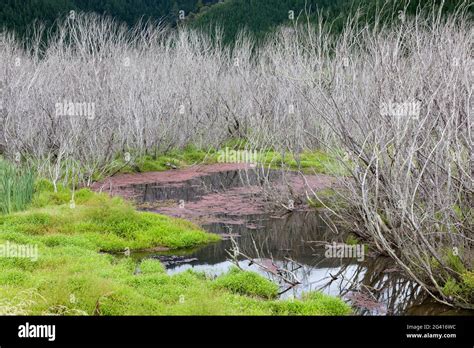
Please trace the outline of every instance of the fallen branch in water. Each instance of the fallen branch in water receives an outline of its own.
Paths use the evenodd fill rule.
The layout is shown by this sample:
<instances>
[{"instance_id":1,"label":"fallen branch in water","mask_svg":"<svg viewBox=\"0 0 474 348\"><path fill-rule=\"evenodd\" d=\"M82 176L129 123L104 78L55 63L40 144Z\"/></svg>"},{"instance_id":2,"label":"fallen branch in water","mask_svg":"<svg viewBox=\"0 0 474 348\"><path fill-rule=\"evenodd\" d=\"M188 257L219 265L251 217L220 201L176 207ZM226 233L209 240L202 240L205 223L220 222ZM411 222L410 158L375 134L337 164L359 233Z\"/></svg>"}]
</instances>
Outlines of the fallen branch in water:
<instances>
[{"instance_id":1,"label":"fallen branch in water","mask_svg":"<svg viewBox=\"0 0 474 348\"><path fill-rule=\"evenodd\" d=\"M301 283L293 272L275 265L272 260L268 259L256 259L249 256L240 251L238 244L233 237L231 237L232 247L230 250L225 250L230 257L230 261L235 264L238 268L242 270L240 266L238 258L241 257L249 261L250 265L254 264L266 271L277 277L292 287L301 284ZM295 279L293 280L283 274L289 274ZM258 250L254 244L258 256Z\"/></svg>"}]
</instances>

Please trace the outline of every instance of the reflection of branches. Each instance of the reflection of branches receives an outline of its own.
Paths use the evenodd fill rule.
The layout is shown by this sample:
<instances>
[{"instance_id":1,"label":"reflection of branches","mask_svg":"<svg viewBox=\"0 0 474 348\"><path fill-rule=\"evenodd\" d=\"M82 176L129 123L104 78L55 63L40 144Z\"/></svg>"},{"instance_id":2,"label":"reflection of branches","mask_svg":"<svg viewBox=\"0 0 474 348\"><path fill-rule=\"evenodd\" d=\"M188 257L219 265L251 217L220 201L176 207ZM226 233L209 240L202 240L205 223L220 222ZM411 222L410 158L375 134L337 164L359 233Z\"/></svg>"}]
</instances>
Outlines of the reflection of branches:
<instances>
[{"instance_id":1,"label":"reflection of branches","mask_svg":"<svg viewBox=\"0 0 474 348\"><path fill-rule=\"evenodd\" d=\"M391 268L390 260L382 258L372 259L360 264L341 260L340 263L324 265L328 262L327 258L316 258L313 265L302 264L288 256L282 256L276 261L265 247L269 241L265 238L259 241L252 238L246 243L248 251L243 252L235 240L231 238L232 246L227 252L233 263L242 270L242 260L248 260L249 266L256 265L270 279L277 282L281 287L280 296L293 289L298 292L316 290L337 295L350 301L355 308L356 313L363 315L386 314L394 314L406 312L407 309L420 302L424 297L419 286L401 275L396 269ZM328 269L328 267L335 271L328 270L326 276L320 277L315 281L314 277L318 270ZM305 244L315 246L312 250L317 251L319 245L316 241Z\"/></svg>"},{"instance_id":2,"label":"reflection of branches","mask_svg":"<svg viewBox=\"0 0 474 348\"><path fill-rule=\"evenodd\" d=\"M249 261L250 265L254 264L258 266L265 271L277 277L286 283L293 287L301 283L297 278L293 271L275 265L274 261L269 259L252 258L240 251L238 244L232 236L231 237L232 247L231 251L227 250L227 252L230 257L230 261L234 263L238 268L242 269L239 264L239 256ZM259 253L258 249L254 243L257 254Z\"/></svg>"},{"instance_id":3,"label":"reflection of branches","mask_svg":"<svg viewBox=\"0 0 474 348\"><path fill-rule=\"evenodd\" d=\"M231 258L233 263L243 270L253 265L257 271L280 286L280 296L290 291L296 295L308 291L321 291L350 300L358 314L392 314L403 313L424 299L424 295L418 286L401 275L398 268L394 269L390 259L382 257L368 259L363 263L358 264L355 260L343 259L329 259L324 256L324 246L328 240L334 240L334 234L326 228L320 227L322 223L319 216L302 213L293 213L282 219L263 219L257 216L251 217L265 227L257 233L251 232L245 234L245 226L239 233L242 237L236 242L232 239L226 247L226 256ZM337 235L337 240L344 241L344 234Z\"/></svg>"},{"instance_id":4,"label":"reflection of branches","mask_svg":"<svg viewBox=\"0 0 474 348\"><path fill-rule=\"evenodd\" d=\"M383 314L393 314L405 312L405 310L420 301L422 292L419 286L415 283L394 272L386 272L386 262L371 262L364 264L342 265L334 275L330 273L328 277L318 280L318 283L325 282L316 289L322 291L328 291L333 284L337 283L340 296L349 299L357 307L356 311L360 314L374 314L374 311Z\"/></svg>"}]
</instances>

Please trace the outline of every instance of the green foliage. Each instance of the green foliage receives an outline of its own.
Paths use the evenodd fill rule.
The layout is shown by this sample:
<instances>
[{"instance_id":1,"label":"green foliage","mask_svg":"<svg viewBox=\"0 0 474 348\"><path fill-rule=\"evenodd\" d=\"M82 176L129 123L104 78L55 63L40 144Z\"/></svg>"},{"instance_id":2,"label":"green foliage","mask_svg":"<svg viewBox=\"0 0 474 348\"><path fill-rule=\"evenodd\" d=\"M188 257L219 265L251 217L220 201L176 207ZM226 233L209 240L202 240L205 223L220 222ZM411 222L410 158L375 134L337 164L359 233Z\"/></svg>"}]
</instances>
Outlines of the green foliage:
<instances>
[{"instance_id":1,"label":"green foliage","mask_svg":"<svg viewBox=\"0 0 474 348\"><path fill-rule=\"evenodd\" d=\"M466 270L464 264L463 266L462 260L459 256L458 253L463 251L458 250L456 254L453 250L449 250L446 254L445 260L450 268L459 273L462 273Z\"/></svg>"},{"instance_id":2,"label":"green foliage","mask_svg":"<svg viewBox=\"0 0 474 348\"><path fill-rule=\"evenodd\" d=\"M316 315L337 315L341 316L351 314L351 309L349 305L337 298L317 292L307 293L302 301L297 300L289 301L277 301L273 303L272 311L277 315Z\"/></svg>"},{"instance_id":3,"label":"green foliage","mask_svg":"<svg viewBox=\"0 0 474 348\"><path fill-rule=\"evenodd\" d=\"M72 198L72 193L66 188L60 184L57 185L57 190L55 193L53 184L49 181L45 179L40 179L35 182L35 193L31 202L31 206L37 208L44 207L48 205L59 205L68 203Z\"/></svg>"},{"instance_id":4,"label":"green foliage","mask_svg":"<svg viewBox=\"0 0 474 348\"><path fill-rule=\"evenodd\" d=\"M352 17L359 7L362 11L361 23L372 22L375 17L375 13L383 7L382 22L390 24L399 22L398 12L404 9L407 3L407 15L414 15L419 7L427 6L429 2L425 0L304 0L276 0L268 1L228 0L222 3L211 6L209 10L198 15L192 23L195 27L206 29L218 26L224 30L224 42L233 43L241 29L246 29L257 41L261 41L279 25L292 25L301 13L299 23L306 24L305 14L309 14L309 21L316 21L318 11L322 11L323 17L331 23L333 31L337 33L341 31L348 18ZM452 13L459 4L460 0L433 0L434 4L438 5L444 2L444 13ZM294 11L294 20L290 20L289 11Z\"/></svg>"},{"instance_id":5,"label":"green foliage","mask_svg":"<svg viewBox=\"0 0 474 348\"><path fill-rule=\"evenodd\" d=\"M131 26L135 24L142 18L146 19L161 20L169 24L175 25L178 19L179 11L184 11L186 15L198 12L200 4L210 5L217 2L217 0L162 0L158 1L140 0L129 1L125 0L92 1L86 0L24 0L20 1L16 0L2 0L2 4L0 7L0 27L4 27L14 30L21 35L27 34L30 24L36 20L40 20L45 24L47 28L51 28L54 22L57 18L66 16L70 11L83 12L94 12L113 16L118 21L123 22Z\"/></svg>"},{"instance_id":6,"label":"green foliage","mask_svg":"<svg viewBox=\"0 0 474 348\"><path fill-rule=\"evenodd\" d=\"M0 26L17 32L20 36L29 35L29 26L36 20L40 20L49 28L53 27L55 20L66 15L72 10L79 12L93 12L110 15L119 21L131 26L137 23L141 18L159 20L174 26L179 22L179 11L184 11L186 17L184 23L196 28L207 30L211 33L215 32L214 27L217 26L223 29L225 43L233 43L240 31L245 28L257 41L261 41L278 26L293 23L289 15L289 11L294 11L295 21L307 13L312 21L316 19L318 11L322 11L323 16L331 23L334 31L339 32L347 20L360 7L364 15L361 19L362 22L374 20L376 10L382 9L382 4L388 1L382 16L382 21L390 23L398 23L398 12L408 3L407 10L408 14L414 14L419 7L427 6L428 2L424 0L287 0L259 0L255 1L243 0L228 0L221 2L217 0L162 0L158 1L136 0L132 2L125 0L91 1L87 0L26 0L22 1L12 0L3 0L0 9ZM449 13L454 12L460 0L444 0L444 12ZM439 5L443 0L432 0L434 4ZM304 23L306 19L300 18L299 22Z\"/></svg>"},{"instance_id":7,"label":"green foliage","mask_svg":"<svg viewBox=\"0 0 474 348\"><path fill-rule=\"evenodd\" d=\"M262 40L266 34L272 31L279 25L290 22L289 17L289 11L294 11L295 20L305 9L305 3L307 11L314 11L319 8L328 11L333 8L337 8L348 1L346 0L281 0L265 1L229 0L220 4L214 5L206 12L198 15L192 24L196 27L205 29L210 27L217 26L223 29L224 33L224 43L232 43L242 29L247 30L258 41Z\"/></svg>"},{"instance_id":8,"label":"green foliage","mask_svg":"<svg viewBox=\"0 0 474 348\"><path fill-rule=\"evenodd\" d=\"M170 276L165 273L157 261L144 260L137 267L131 258L116 259L110 255L91 252L85 248L66 246L57 246L53 248L41 247L41 256L38 262L32 263L31 269L24 269L17 263L8 263L0 259L0 295L2 299L0 306L0 313L35 315L55 314L64 315L78 314L91 315L345 315L350 313L350 307L339 299L319 294L311 294L301 300L267 300L257 297L240 295L227 290L215 287L215 283L201 274L189 271ZM135 268L141 269L142 273L136 274ZM254 278L242 279L250 282Z\"/></svg>"},{"instance_id":9,"label":"green foliage","mask_svg":"<svg viewBox=\"0 0 474 348\"><path fill-rule=\"evenodd\" d=\"M348 245L356 245L360 243L359 239L355 236L352 234L348 234L348 235L345 242Z\"/></svg>"},{"instance_id":10,"label":"green foliage","mask_svg":"<svg viewBox=\"0 0 474 348\"><path fill-rule=\"evenodd\" d=\"M456 278L449 276L443 287L443 293L447 296L457 297L463 301L468 301L472 302L474 299L474 273L466 268L458 254L465 252L462 250L458 250L455 252L452 250L448 250L445 255L444 260L450 268L458 274ZM439 267L439 262L433 262L433 267Z\"/></svg>"},{"instance_id":11,"label":"green foliage","mask_svg":"<svg viewBox=\"0 0 474 348\"><path fill-rule=\"evenodd\" d=\"M289 153L283 154L273 151L268 151L263 154L263 161L265 164L277 169L282 167L286 167L293 170L301 170L303 173L310 174L318 173L332 175L342 175L346 172L343 166L335 159L330 155L321 151L306 151L296 155Z\"/></svg>"},{"instance_id":12,"label":"green foliage","mask_svg":"<svg viewBox=\"0 0 474 348\"><path fill-rule=\"evenodd\" d=\"M128 163L124 162L121 155L118 159L117 158L115 167L118 168L120 173L149 172L169 170L173 168L179 168L190 165L197 164L209 164L217 162L217 157L213 151L206 151L190 145L189 145L183 149L174 149L163 154L148 155L140 156Z\"/></svg>"},{"instance_id":13,"label":"green foliage","mask_svg":"<svg viewBox=\"0 0 474 348\"><path fill-rule=\"evenodd\" d=\"M7 214L25 209L32 199L34 187L34 175L32 171L27 169L20 169L4 160L0 159L0 214Z\"/></svg>"},{"instance_id":14,"label":"green foliage","mask_svg":"<svg viewBox=\"0 0 474 348\"><path fill-rule=\"evenodd\" d=\"M58 192L51 191L51 187L39 182L32 205L36 207L25 212L8 215L0 218L0 226L4 232L40 236L49 243L54 243L61 240L60 236L69 235L68 244L95 246L94 250L118 251L126 248L135 249L142 249L159 245L171 248L186 248L217 240L217 236L206 233L188 221L180 220L156 214L136 211L131 205L120 198L111 198L104 194L96 194L87 189L81 189L75 193L75 205L71 207L70 202L72 194L67 188L59 187Z\"/></svg>"},{"instance_id":15,"label":"green foliage","mask_svg":"<svg viewBox=\"0 0 474 348\"><path fill-rule=\"evenodd\" d=\"M165 273L165 269L163 265L158 261L153 259L145 259L140 263L140 267L139 267L143 275L144 274L161 274Z\"/></svg>"},{"instance_id":16,"label":"green foliage","mask_svg":"<svg viewBox=\"0 0 474 348\"><path fill-rule=\"evenodd\" d=\"M444 285L443 290L444 294L448 296L454 296L458 295L461 291L461 287L454 279L450 278Z\"/></svg>"},{"instance_id":17,"label":"green foliage","mask_svg":"<svg viewBox=\"0 0 474 348\"><path fill-rule=\"evenodd\" d=\"M269 299L278 297L278 286L274 283L253 272L245 272L240 270L236 267L233 267L229 272L221 276L214 281L214 285L218 288L226 289L236 294L265 298Z\"/></svg>"},{"instance_id":18,"label":"green foliage","mask_svg":"<svg viewBox=\"0 0 474 348\"><path fill-rule=\"evenodd\" d=\"M197 148L193 146L188 146L183 149L175 149L159 155L147 155L138 157L129 163L125 163L120 156L116 159L116 163L115 168L120 168L119 173L149 172L170 170L172 168L179 168L195 164L211 164L219 162L219 152L215 149L210 149L206 150ZM283 167L294 170L300 170L308 174L320 173L332 175L342 175L346 173L345 168L330 154L320 151L306 151L296 155L288 153L283 156L279 153L273 150L269 150L261 151L257 150L257 161L276 169ZM233 150L245 150L252 151L245 140L239 139L230 139L221 146L222 152L226 148Z\"/></svg>"}]
</instances>

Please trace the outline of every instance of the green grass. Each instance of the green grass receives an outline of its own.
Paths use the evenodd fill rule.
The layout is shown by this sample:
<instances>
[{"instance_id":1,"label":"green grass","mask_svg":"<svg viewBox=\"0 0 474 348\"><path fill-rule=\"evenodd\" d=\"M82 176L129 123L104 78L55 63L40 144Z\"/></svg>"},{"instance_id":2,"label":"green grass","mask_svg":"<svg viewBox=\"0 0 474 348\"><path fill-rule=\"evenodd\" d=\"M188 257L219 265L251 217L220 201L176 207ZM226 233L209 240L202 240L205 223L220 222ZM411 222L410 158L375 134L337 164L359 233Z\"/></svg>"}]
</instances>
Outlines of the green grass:
<instances>
[{"instance_id":1,"label":"green grass","mask_svg":"<svg viewBox=\"0 0 474 348\"><path fill-rule=\"evenodd\" d=\"M154 260L145 260L138 266L142 273L134 274L137 267L134 261L129 258L115 259L112 255L94 253L81 248L64 246L43 250L43 254L36 264L27 266L15 262L7 264L1 260L2 269L9 268L0 278L0 314L13 314L42 315L46 314L123 315L348 315L351 309L339 299L319 294L312 294L301 300L266 300L251 296L246 296L215 286L219 278L214 281L209 279L203 274L189 271L171 276L167 275L159 262ZM228 278L229 274L221 276Z\"/></svg>"},{"instance_id":2,"label":"green grass","mask_svg":"<svg viewBox=\"0 0 474 348\"><path fill-rule=\"evenodd\" d=\"M263 160L264 163L276 169L283 167L293 170L300 170L306 174L314 174L316 173L339 176L348 174L343 166L335 158L335 157L327 153L320 151L305 151L296 156L290 153L286 154L283 156L279 153L272 151L270 151L265 153Z\"/></svg>"},{"instance_id":3,"label":"green grass","mask_svg":"<svg viewBox=\"0 0 474 348\"><path fill-rule=\"evenodd\" d=\"M125 173L144 172L163 171L171 169L171 165L179 168L195 164L211 164L217 162L217 157L214 151L205 151L190 145L181 150L175 149L163 154L138 156L132 156L132 160L129 162L125 162L123 156L118 156L116 160L116 167L120 168L119 173Z\"/></svg>"},{"instance_id":4,"label":"green grass","mask_svg":"<svg viewBox=\"0 0 474 348\"><path fill-rule=\"evenodd\" d=\"M460 248L455 251L450 248L443 250L443 257L444 261L450 269L456 273L456 278L452 274L448 274L445 270L441 269L441 266L439 262L433 258L431 261L431 265L435 271L439 272L443 277L437 281L442 285L442 291L445 296L449 296L454 298L456 303L471 304L474 300L474 272L464 265L460 256L459 255L469 251Z\"/></svg>"},{"instance_id":5,"label":"green grass","mask_svg":"<svg viewBox=\"0 0 474 348\"><path fill-rule=\"evenodd\" d=\"M42 180L35 183L36 191L29 210L0 216L0 246L8 243L34 246L38 248L38 258L0 257L0 314L43 315L55 314L62 315L344 315L350 313L350 309L342 300L315 293L302 300L286 301L276 300L277 286L257 274L233 270L217 279L209 279L203 274L189 271L171 276L167 275L162 264L158 260L146 259L138 263L133 257L120 257L102 251L120 251L162 246L170 248L190 248L218 240L217 236L205 232L189 222L155 214L135 211L131 205L119 198L113 198L84 189L75 192L74 205L70 205L72 193L61 185L55 193L51 184Z\"/></svg>"},{"instance_id":6,"label":"green grass","mask_svg":"<svg viewBox=\"0 0 474 348\"><path fill-rule=\"evenodd\" d=\"M127 174L164 171L182 168L197 164L214 164L222 162L222 155L226 149L240 151L248 150L250 154L254 155L254 149L247 141L240 139L230 139L217 148L200 148L190 145L180 149L173 149L164 153L151 151L147 154L138 154L131 150L127 153L119 153L109 162L90 174L86 168L79 168L80 171L87 172L92 181L100 181L117 174ZM297 156L289 153L284 156L270 147L269 149L263 150L257 149L257 162L273 169L300 170L306 174L313 174L318 173L337 176L346 175L347 171L336 158L340 156L336 154L329 154L318 150L302 152ZM70 181L66 182L63 177L59 182L68 187L77 184ZM58 189L57 199L61 200L61 194ZM226 160L232 161L232 153L230 153L231 158ZM31 158L30 162L35 163Z\"/></svg>"},{"instance_id":7,"label":"green grass","mask_svg":"<svg viewBox=\"0 0 474 348\"><path fill-rule=\"evenodd\" d=\"M136 211L132 205L117 197L111 198L105 194L96 194L87 189L81 189L75 193L73 209L69 203L73 194L60 186L57 193L47 188L37 193L32 202L32 208L24 212L20 212L0 217L0 228L3 234L12 235L22 234L35 237L38 241L51 245L66 238L70 243L93 246L94 250L117 251L127 249L141 249L153 247L158 245L173 248L186 248L218 240L216 235L206 233L190 222L152 213ZM48 200L55 205L47 205Z\"/></svg>"},{"instance_id":8,"label":"green grass","mask_svg":"<svg viewBox=\"0 0 474 348\"><path fill-rule=\"evenodd\" d=\"M472 303L474 300L474 272L465 270L460 274L460 279L456 280L451 277L450 276L443 286L443 292L446 296L450 296L456 298L456 302L468 304Z\"/></svg>"},{"instance_id":9,"label":"green grass","mask_svg":"<svg viewBox=\"0 0 474 348\"><path fill-rule=\"evenodd\" d=\"M333 315L337 315L341 316L350 314L351 310L349 306L341 300L331 296L329 296L319 292L311 292L303 296L302 300L286 301L274 301L272 304L272 313L275 315L316 315Z\"/></svg>"},{"instance_id":10,"label":"green grass","mask_svg":"<svg viewBox=\"0 0 474 348\"><path fill-rule=\"evenodd\" d=\"M253 272L244 272L235 267L234 266L227 274L220 277L214 282L214 287L222 289L226 289L233 293L238 294L269 299L276 298L278 294L278 286L274 283L264 278Z\"/></svg>"},{"instance_id":11,"label":"green grass","mask_svg":"<svg viewBox=\"0 0 474 348\"><path fill-rule=\"evenodd\" d=\"M32 199L33 193L34 175L32 171L27 169L21 169L0 158L0 214L6 214L25 209Z\"/></svg>"},{"instance_id":12,"label":"green grass","mask_svg":"<svg viewBox=\"0 0 474 348\"><path fill-rule=\"evenodd\" d=\"M173 166L180 168L195 164L213 164L219 162L219 150L223 151L227 148L231 150L241 151L246 150L251 151L255 150L244 140L240 139L231 139L217 149L211 148L207 150L197 148L193 146L188 146L183 149L175 149L163 154L139 156L131 156L131 162L125 162L122 155L116 157L114 166L115 170L118 168L120 173L148 172L169 170ZM291 154L287 154L283 157L279 152L270 149L265 151L257 150L258 156L258 162L276 169L280 169L284 167L291 170L300 170L307 174L321 173L331 175L344 175L348 173L343 166L332 155L319 150L303 152L297 156Z\"/></svg>"}]
</instances>

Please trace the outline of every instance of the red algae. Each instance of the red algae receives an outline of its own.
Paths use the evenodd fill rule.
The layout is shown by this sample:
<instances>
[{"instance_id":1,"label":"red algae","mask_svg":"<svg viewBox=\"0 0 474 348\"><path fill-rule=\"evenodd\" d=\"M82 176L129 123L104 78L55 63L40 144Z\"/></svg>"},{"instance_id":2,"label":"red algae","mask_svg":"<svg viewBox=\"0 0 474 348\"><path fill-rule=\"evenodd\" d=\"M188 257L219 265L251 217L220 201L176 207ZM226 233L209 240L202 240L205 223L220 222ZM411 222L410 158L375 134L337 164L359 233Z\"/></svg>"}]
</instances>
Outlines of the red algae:
<instances>
[{"instance_id":1,"label":"red algae","mask_svg":"<svg viewBox=\"0 0 474 348\"><path fill-rule=\"evenodd\" d=\"M237 187L226 188L220 191L212 190L196 197L191 201L177 200L140 203L143 192L136 185L152 184L160 187L171 188L184 186L191 180L206 176L214 175L219 173L251 169L248 164L213 164L211 165L196 165L181 169L157 172L130 174L121 174L93 184L92 189L96 191L106 192L114 196L120 196L126 199L135 201L140 209L159 213L170 216L186 219L201 224L216 222L221 222L241 224L245 222L245 216L267 213L270 205L260 186L254 185L244 185ZM335 184L335 178L325 175L307 175L303 177L296 174L289 173L288 182L293 192L303 197L311 194L311 190L315 191L331 187ZM287 187L281 183L274 183L274 190L283 192ZM303 205L297 208L301 209L308 208Z\"/></svg>"}]
</instances>

